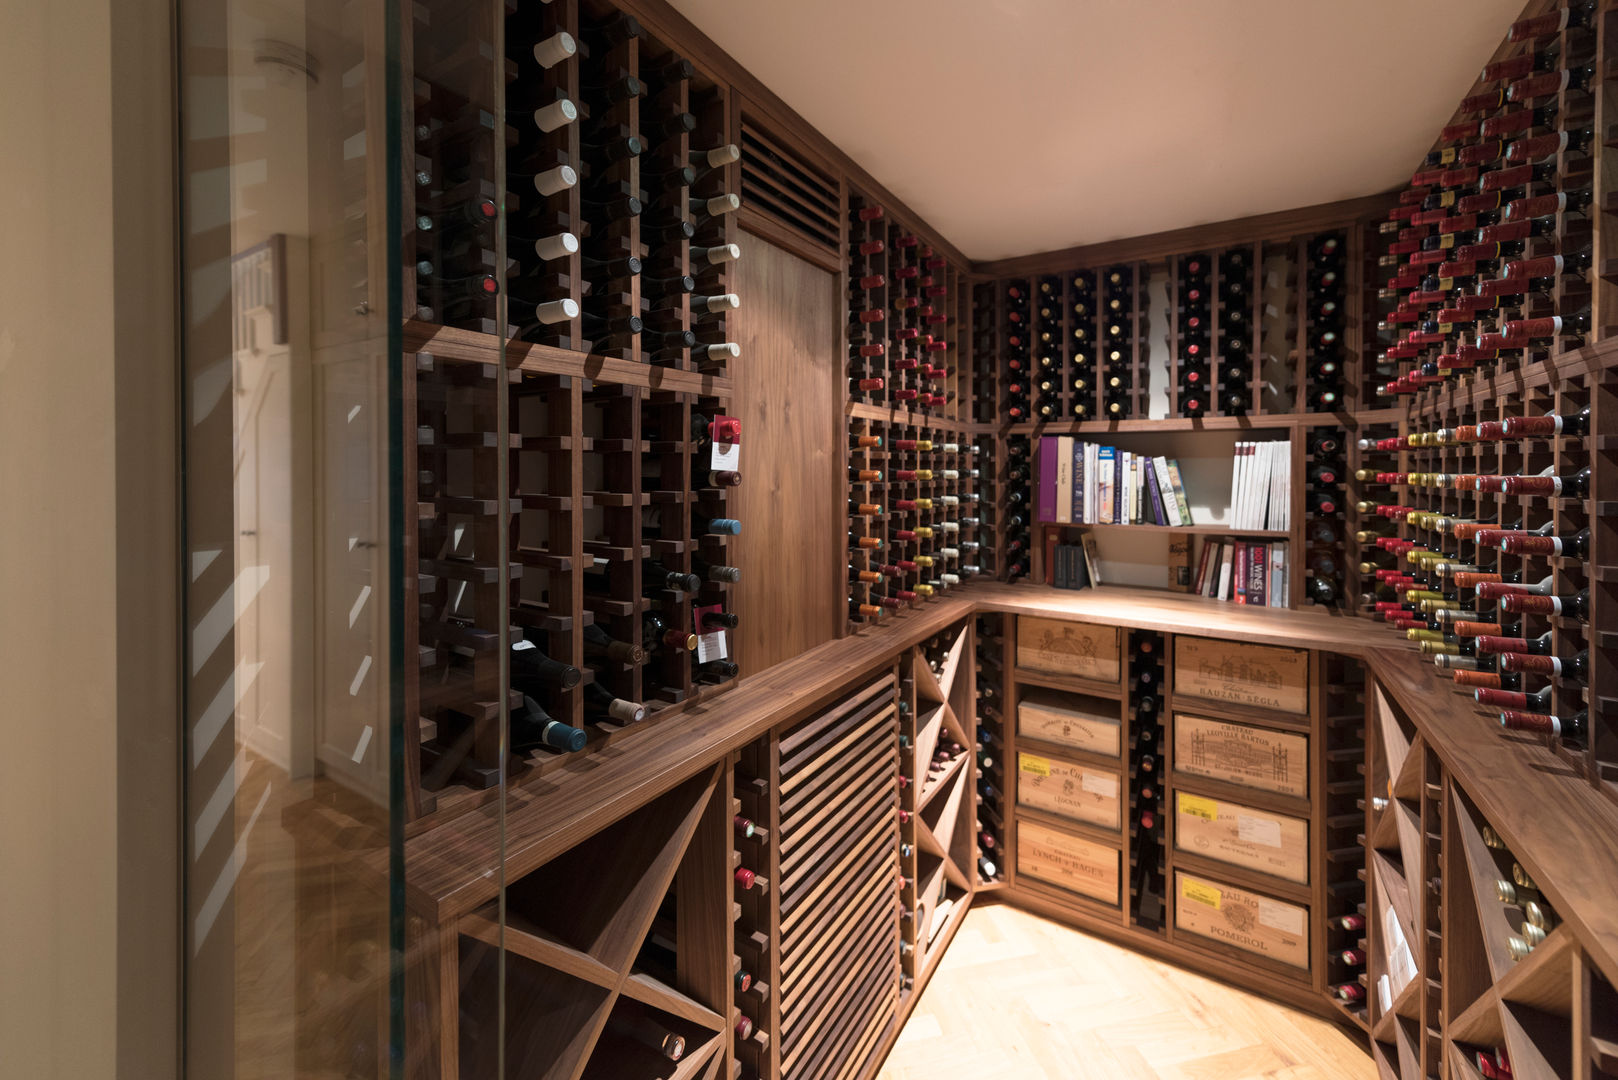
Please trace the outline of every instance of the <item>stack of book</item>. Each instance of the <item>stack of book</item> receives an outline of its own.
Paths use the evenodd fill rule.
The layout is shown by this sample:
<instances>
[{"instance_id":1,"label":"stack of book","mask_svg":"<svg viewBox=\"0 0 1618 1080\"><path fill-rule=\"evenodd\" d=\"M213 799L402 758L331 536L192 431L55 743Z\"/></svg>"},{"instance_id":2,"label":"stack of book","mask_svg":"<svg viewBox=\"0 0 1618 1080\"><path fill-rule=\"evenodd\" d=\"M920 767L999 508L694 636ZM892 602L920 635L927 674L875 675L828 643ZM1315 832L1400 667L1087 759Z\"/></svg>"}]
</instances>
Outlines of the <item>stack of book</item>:
<instances>
[{"instance_id":1,"label":"stack of book","mask_svg":"<svg viewBox=\"0 0 1618 1080\"><path fill-rule=\"evenodd\" d=\"M1194 524L1176 459L1134 453L1079 440L1067 435L1041 437L1038 458L1038 492L1036 498L1036 519L1043 523L1086 525L1105 524L1141 524L1180 527Z\"/></svg>"},{"instance_id":2,"label":"stack of book","mask_svg":"<svg viewBox=\"0 0 1618 1080\"><path fill-rule=\"evenodd\" d=\"M1239 442L1235 445L1231 501L1232 515L1231 528L1235 530L1288 530L1290 524L1291 444L1287 440L1266 442Z\"/></svg>"},{"instance_id":3,"label":"stack of book","mask_svg":"<svg viewBox=\"0 0 1618 1080\"><path fill-rule=\"evenodd\" d=\"M1277 540L1209 539L1204 545L1192 591L1200 595L1241 604L1274 607L1287 607L1289 598L1289 574L1286 542Z\"/></svg>"}]
</instances>

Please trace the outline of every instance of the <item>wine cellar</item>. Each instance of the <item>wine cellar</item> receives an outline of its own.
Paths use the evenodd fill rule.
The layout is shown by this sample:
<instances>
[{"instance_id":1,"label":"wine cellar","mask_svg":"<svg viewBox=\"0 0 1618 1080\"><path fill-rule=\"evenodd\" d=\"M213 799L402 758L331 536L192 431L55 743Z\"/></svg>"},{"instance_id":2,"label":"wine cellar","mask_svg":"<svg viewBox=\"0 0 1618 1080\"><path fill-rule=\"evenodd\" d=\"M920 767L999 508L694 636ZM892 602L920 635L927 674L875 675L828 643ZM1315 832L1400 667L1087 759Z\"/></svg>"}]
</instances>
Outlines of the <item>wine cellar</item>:
<instances>
[{"instance_id":1,"label":"wine cellar","mask_svg":"<svg viewBox=\"0 0 1618 1080\"><path fill-rule=\"evenodd\" d=\"M879 130L870 113L948 112L895 68L872 85L907 88L892 102L821 59L763 67L742 28L773 19L788 39L803 11L727 13L691 0L353 0L281 21L241 0L177 0L179 94L229 83L220 151L206 109L179 110L185 347L179 365L184 784L183 1055L196 1075L498 1080L912 1080L918 1076L1347 1077L1382 1080L1618 1080L1618 0L1445 3L1455 54L1431 80L1402 82L1415 53L1376 58L1376 75L1440 108L1352 127L1324 104L1312 121L1359 145L1386 120L1388 145L1422 147L1377 185L1333 186L1322 156L1312 186L1242 183L1289 198L1222 221L1189 206L1158 232L1108 232L1082 177L976 162L979 144ZM961 222L964 189L985 221L1035 187L1068 190L1091 241L1065 247L1067 222L1016 234L1049 242L989 251ZM844 26L852 54L933 49ZM1193 149L1169 169L1186 188L1224 183ZM946 159L968 177L920 183Z\"/></svg>"}]
</instances>

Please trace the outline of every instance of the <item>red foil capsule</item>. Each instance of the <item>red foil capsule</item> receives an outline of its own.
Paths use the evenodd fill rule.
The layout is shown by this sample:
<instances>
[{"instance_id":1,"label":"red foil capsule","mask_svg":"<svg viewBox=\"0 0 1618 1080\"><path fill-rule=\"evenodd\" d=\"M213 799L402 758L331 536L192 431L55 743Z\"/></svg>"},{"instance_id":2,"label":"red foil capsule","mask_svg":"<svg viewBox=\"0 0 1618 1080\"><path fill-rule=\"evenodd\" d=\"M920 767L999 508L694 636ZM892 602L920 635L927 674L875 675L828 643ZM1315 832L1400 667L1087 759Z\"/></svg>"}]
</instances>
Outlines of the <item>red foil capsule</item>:
<instances>
[{"instance_id":1,"label":"red foil capsule","mask_svg":"<svg viewBox=\"0 0 1618 1080\"><path fill-rule=\"evenodd\" d=\"M1530 129L1534 124L1534 110L1523 108L1498 116L1485 119L1480 126L1480 134L1485 137L1501 137L1520 133Z\"/></svg>"},{"instance_id":2,"label":"red foil capsule","mask_svg":"<svg viewBox=\"0 0 1618 1080\"><path fill-rule=\"evenodd\" d=\"M881 309L872 309L857 313L856 321L866 324L883 321L885 318L885 312Z\"/></svg>"},{"instance_id":3,"label":"red foil capsule","mask_svg":"<svg viewBox=\"0 0 1618 1080\"><path fill-rule=\"evenodd\" d=\"M1537 58L1533 53L1524 53L1512 58L1486 65L1482 70L1480 80L1486 83L1492 83L1504 80L1515 80L1523 78L1534 72Z\"/></svg>"},{"instance_id":4,"label":"red foil capsule","mask_svg":"<svg viewBox=\"0 0 1618 1080\"><path fill-rule=\"evenodd\" d=\"M1462 278L1473 276L1480 271L1477 260L1460 260L1456 259L1443 263L1436 269L1441 281L1441 287L1448 288L1453 287L1452 281L1447 285L1443 284L1445 279Z\"/></svg>"},{"instance_id":5,"label":"red foil capsule","mask_svg":"<svg viewBox=\"0 0 1618 1080\"><path fill-rule=\"evenodd\" d=\"M1555 34L1566 28L1569 17L1569 9L1564 7L1544 14L1517 21L1508 29L1507 40L1515 43Z\"/></svg>"},{"instance_id":6,"label":"red foil capsule","mask_svg":"<svg viewBox=\"0 0 1618 1080\"><path fill-rule=\"evenodd\" d=\"M1566 130L1521 139L1511 143L1506 153L1506 159L1513 163L1531 163L1541 161L1558 153L1567 147L1569 139Z\"/></svg>"},{"instance_id":7,"label":"red foil capsule","mask_svg":"<svg viewBox=\"0 0 1618 1080\"><path fill-rule=\"evenodd\" d=\"M1533 535L1521 533L1509 533L1500 540L1500 549L1507 554L1538 556L1561 556L1561 542L1558 537Z\"/></svg>"},{"instance_id":8,"label":"red foil capsule","mask_svg":"<svg viewBox=\"0 0 1618 1080\"><path fill-rule=\"evenodd\" d=\"M1492 672L1459 670L1453 673L1453 679L1456 684L1464 686L1498 688L1502 683L1499 674Z\"/></svg>"},{"instance_id":9,"label":"red foil capsule","mask_svg":"<svg viewBox=\"0 0 1618 1080\"><path fill-rule=\"evenodd\" d=\"M1507 89L1506 98L1507 102L1517 103L1558 94L1571 83L1571 71L1564 69L1530 76L1512 83Z\"/></svg>"},{"instance_id":10,"label":"red foil capsule","mask_svg":"<svg viewBox=\"0 0 1618 1080\"><path fill-rule=\"evenodd\" d=\"M1439 137L1442 141L1453 142L1473 137L1478 133L1478 124L1474 122L1464 122L1447 126L1442 129Z\"/></svg>"},{"instance_id":11,"label":"red foil capsule","mask_svg":"<svg viewBox=\"0 0 1618 1080\"><path fill-rule=\"evenodd\" d=\"M1402 205L1418 205L1424 201L1425 196L1425 192L1419 190L1407 189L1400 192L1398 198L1398 202Z\"/></svg>"},{"instance_id":12,"label":"red foil capsule","mask_svg":"<svg viewBox=\"0 0 1618 1080\"><path fill-rule=\"evenodd\" d=\"M1500 192L1485 192L1463 197L1457 200L1456 207L1459 211L1474 214L1491 212L1499 208L1502 198Z\"/></svg>"},{"instance_id":13,"label":"red foil capsule","mask_svg":"<svg viewBox=\"0 0 1618 1080\"><path fill-rule=\"evenodd\" d=\"M1442 170L1436 169L1429 169L1415 173L1411 180L1411 186L1431 186L1437 183L1442 175Z\"/></svg>"},{"instance_id":14,"label":"red foil capsule","mask_svg":"<svg viewBox=\"0 0 1618 1080\"><path fill-rule=\"evenodd\" d=\"M1502 221L1509 222L1525 221L1529 219L1547 217L1555 214L1566 208L1567 198L1564 192L1548 194L1515 200L1505 206Z\"/></svg>"},{"instance_id":15,"label":"red foil capsule","mask_svg":"<svg viewBox=\"0 0 1618 1080\"><path fill-rule=\"evenodd\" d=\"M1511 340L1522 341L1551 338L1561 333L1563 321L1560 317L1549 317L1536 319L1507 321L1502 328L1504 334Z\"/></svg>"},{"instance_id":16,"label":"red foil capsule","mask_svg":"<svg viewBox=\"0 0 1618 1080\"><path fill-rule=\"evenodd\" d=\"M919 336L920 332L918 328L900 328L894 332L894 336L900 340L914 340ZM1019 340L1013 339L1011 343L1015 345L1021 343Z\"/></svg>"},{"instance_id":17,"label":"red foil capsule","mask_svg":"<svg viewBox=\"0 0 1618 1080\"><path fill-rule=\"evenodd\" d=\"M1516 638L1491 635L1485 635L1475 638L1475 647L1477 652L1491 654L1522 654L1528 647L1528 641L1524 638Z\"/></svg>"},{"instance_id":18,"label":"red foil capsule","mask_svg":"<svg viewBox=\"0 0 1618 1080\"><path fill-rule=\"evenodd\" d=\"M1529 707L1528 695L1520 692L1508 691L1492 688L1479 688L1474 691L1475 700L1481 704L1504 708L1514 708L1521 709Z\"/></svg>"},{"instance_id":19,"label":"red foil capsule","mask_svg":"<svg viewBox=\"0 0 1618 1080\"><path fill-rule=\"evenodd\" d=\"M1477 436L1480 441L1497 441L1506 437L1505 430L1501 422L1495 421L1485 421L1477 425Z\"/></svg>"},{"instance_id":20,"label":"red foil capsule","mask_svg":"<svg viewBox=\"0 0 1618 1080\"><path fill-rule=\"evenodd\" d=\"M1558 615L1562 613L1560 599L1556 596L1528 593L1507 594L1500 598L1500 607L1508 613L1521 614L1541 614Z\"/></svg>"},{"instance_id":21,"label":"red foil capsule","mask_svg":"<svg viewBox=\"0 0 1618 1080\"><path fill-rule=\"evenodd\" d=\"M862 289L873 289L882 287L885 283L885 279L883 275L879 274L873 274L860 277L855 280L855 285Z\"/></svg>"},{"instance_id":22,"label":"red foil capsule","mask_svg":"<svg viewBox=\"0 0 1618 1080\"><path fill-rule=\"evenodd\" d=\"M1500 712L1500 724L1507 729L1533 732L1544 734L1558 734L1560 729L1559 719L1554 716L1512 709Z\"/></svg>"},{"instance_id":23,"label":"red foil capsule","mask_svg":"<svg viewBox=\"0 0 1618 1080\"><path fill-rule=\"evenodd\" d=\"M1562 431L1562 417L1555 415L1514 417L1506 419L1502 425L1503 437L1514 438L1524 438L1531 437L1548 438L1558 436Z\"/></svg>"},{"instance_id":24,"label":"red foil capsule","mask_svg":"<svg viewBox=\"0 0 1618 1080\"><path fill-rule=\"evenodd\" d=\"M885 353L885 347L882 343L857 346L856 355L863 357L869 357L880 356Z\"/></svg>"},{"instance_id":25,"label":"red foil capsule","mask_svg":"<svg viewBox=\"0 0 1618 1080\"><path fill-rule=\"evenodd\" d=\"M884 384L884 380L880 378L867 378L857 380L857 389L864 391L879 390L883 388Z\"/></svg>"},{"instance_id":26,"label":"red foil capsule","mask_svg":"<svg viewBox=\"0 0 1618 1080\"><path fill-rule=\"evenodd\" d=\"M1482 176L1479 185L1481 191L1493 191L1514 189L1525 186L1533 180L1533 169L1531 165L1522 165L1493 171Z\"/></svg>"},{"instance_id":27,"label":"red foil capsule","mask_svg":"<svg viewBox=\"0 0 1618 1080\"><path fill-rule=\"evenodd\" d=\"M1501 656L1500 665L1503 670L1510 672L1550 675L1560 675L1560 665L1558 657L1518 652L1508 652Z\"/></svg>"},{"instance_id":28,"label":"red foil capsule","mask_svg":"<svg viewBox=\"0 0 1618 1080\"><path fill-rule=\"evenodd\" d=\"M1453 249L1452 253L1454 261L1475 263L1493 261L1499 257L1499 251L1498 244L1490 242L1469 244Z\"/></svg>"},{"instance_id":29,"label":"red foil capsule","mask_svg":"<svg viewBox=\"0 0 1618 1080\"><path fill-rule=\"evenodd\" d=\"M1443 172L1439 179L1440 186L1446 188L1456 187L1477 182L1481 170L1475 165L1448 169Z\"/></svg>"},{"instance_id":30,"label":"red foil capsule","mask_svg":"<svg viewBox=\"0 0 1618 1080\"><path fill-rule=\"evenodd\" d=\"M884 214L883 208L879 206L869 206L860 209L857 214L858 220L865 221L869 221L881 219Z\"/></svg>"},{"instance_id":31,"label":"red foil capsule","mask_svg":"<svg viewBox=\"0 0 1618 1080\"><path fill-rule=\"evenodd\" d=\"M914 401L918 396L918 391L911 389L898 389L892 392L896 400L907 401ZM1022 410L1015 408L1011 411L1012 415L1018 416L1022 415Z\"/></svg>"},{"instance_id":32,"label":"red foil capsule","mask_svg":"<svg viewBox=\"0 0 1618 1080\"><path fill-rule=\"evenodd\" d=\"M1520 295L1528 291L1530 279L1523 276L1509 275L1504 277L1480 283L1478 287L1478 295L1488 297L1499 297Z\"/></svg>"},{"instance_id":33,"label":"red foil capsule","mask_svg":"<svg viewBox=\"0 0 1618 1080\"><path fill-rule=\"evenodd\" d=\"M885 250L885 242L881 240L870 240L859 243L857 250L860 254L867 256L884 252Z\"/></svg>"},{"instance_id":34,"label":"red foil capsule","mask_svg":"<svg viewBox=\"0 0 1618 1080\"><path fill-rule=\"evenodd\" d=\"M1479 231L1481 242L1488 244L1494 244L1516 242L1528 239L1532 234L1532 224L1527 221L1514 221L1488 226Z\"/></svg>"},{"instance_id":35,"label":"red foil capsule","mask_svg":"<svg viewBox=\"0 0 1618 1080\"><path fill-rule=\"evenodd\" d=\"M1499 160L1506 150L1503 140L1496 139L1461 148L1457 156L1460 162L1466 164L1484 164Z\"/></svg>"},{"instance_id":36,"label":"red foil capsule","mask_svg":"<svg viewBox=\"0 0 1618 1080\"><path fill-rule=\"evenodd\" d=\"M1467 97L1460 104L1459 111L1463 114L1494 111L1506 103L1507 98L1505 89L1498 89Z\"/></svg>"},{"instance_id":37,"label":"red foil capsule","mask_svg":"<svg viewBox=\"0 0 1618 1080\"><path fill-rule=\"evenodd\" d=\"M1564 269L1564 262L1561 256L1557 255L1517 261L1508 263L1505 269L1505 276L1524 279L1548 278L1557 276Z\"/></svg>"},{"instance_id":38,"label":"red foil capsule","mask_svg":"<svg viewBox=\"0 0 1618 1080\"><path fill-rule=\"evenodd\" d=\"M1401 205L1395 207L1390 210L1388 216L1390 221L1407 220L1416 212L1417 205Z\"/></svg>"}]
</instances>

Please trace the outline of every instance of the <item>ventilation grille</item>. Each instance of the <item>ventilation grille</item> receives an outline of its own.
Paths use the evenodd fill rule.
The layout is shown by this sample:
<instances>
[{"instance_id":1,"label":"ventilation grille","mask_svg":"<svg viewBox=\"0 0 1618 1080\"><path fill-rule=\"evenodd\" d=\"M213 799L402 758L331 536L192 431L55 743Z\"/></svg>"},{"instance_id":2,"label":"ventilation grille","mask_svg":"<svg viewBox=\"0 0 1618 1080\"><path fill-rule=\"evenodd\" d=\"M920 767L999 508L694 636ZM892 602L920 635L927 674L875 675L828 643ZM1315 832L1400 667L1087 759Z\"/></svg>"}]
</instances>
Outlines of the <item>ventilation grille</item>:
<instances>
[{"instance_id":1,"label":"ventilation grille","mask_svg":"<svg viewBox=\"0 0 1618 1080\"><path fill-rule=\"evenodd\" d=\"M784 147L786 142L762 128L744 113L741 126L742 152L741 168L743 201L755 211L835 253L839 248L840 222L838 189L835 181Z\"/></svg>"}]
</instances>

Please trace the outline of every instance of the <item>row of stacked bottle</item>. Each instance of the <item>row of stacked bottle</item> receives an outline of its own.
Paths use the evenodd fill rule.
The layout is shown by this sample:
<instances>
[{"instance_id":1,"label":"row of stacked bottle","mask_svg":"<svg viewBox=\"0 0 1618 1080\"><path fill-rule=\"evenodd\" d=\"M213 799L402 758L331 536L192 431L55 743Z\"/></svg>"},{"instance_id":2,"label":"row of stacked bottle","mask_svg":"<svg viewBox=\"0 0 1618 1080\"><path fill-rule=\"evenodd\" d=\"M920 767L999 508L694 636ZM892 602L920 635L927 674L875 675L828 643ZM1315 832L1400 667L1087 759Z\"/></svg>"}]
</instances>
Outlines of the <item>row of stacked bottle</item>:
<instances>
[{"instance_id":1,"label":"row of stacked bottle","mask_svg":"<svg viewBox=\"0 0 1618 1080\"><path fill-rule=\"evenodd\" d=\"M981 573L986 526L982 513L980 460L992 461L970 431L867 420L856 416L849 419L848 589L850 622L856 625L878 621L885 614L900 612L960 585Z\"/></svg>"},{"instance_id":2,"label":"row of stacked bottle","mask_svg":"<svg viewBox=\"0 0 1618 1080\"><path fill-rule=\"evenodd\" d=\"M977 817L974 824L977 844L978 885L1003 881L1006 868L1006 830L999 795L1005 788L1005 722L1001 707L1005 687L1003 615L985 614L978 616L975 635L976 695L975 748L978 780Z\"/></svg>"},{"instance_id":3,"label":"row of stacked bottle","mask_svg":"<svg viewBox=\"0 0 1618 1080\"><path fill-rule=\"evenodd\" d=\"M1130 820L1129 829L1129 908L1132 925L1162 933L1165 920L1165 839L1160 762L1163 747L1164 637L1152 630L1132 630L1129 634L1130 652L1126 707L1130 710L1128 771Z\"/></svg>"},{"instance_id":4,"label":"row of stacked bottle","mask_svg":"<svg viewBox=\"0 0 1618 1080\"><path fill-rule=\"evenodd\" d=\"M960 401L965 381L960 377L960 326L956 313L961 301L960 274L943 255L913 231L889 218L882 206L855 192L850 198L848 226L848 389L850 401L960 419L971 419L970 402Z\"/></svg>"},{"instance_id":5,"label":"row of stacked bottle","mask_svg":"<svg viewBox=\"0 0 1618 1080\"><path fill-rule=\"evenodd\" d=\"M1374 514L1376 589L1367 597L1375 612L1413 638L1507 727L1543 733L1593 781L1618 798L1618 738L1590 707L1612 675L1613 659L1602 641L1610 619L1593 569L1613 561L1603 542L1599 441L1609 390L1604 360L1554 366L1544 362L1588 343L1600 329L1595 313L1609 289L1597 272L1606 179L1594 124L1602 66L1594 5L1578 4L1514 24L1504 53L1481 72L1480 91L1465 99L1382 227L1382 367L1388 370L1384 393L1411 401L1416 415L1402 437L1376 441Z\"/></svg>"},{"instance_id":6,"label":"row of stacked bottle","mask_svg":"<svg viewBox=\"0 0 1618 1080\"><path fill-rule=\"evenodd\" d=\"M740 151L728 142L721 89L651 35L632 16L599 5L565 4L508 4L503 33L507 51L502 65L490 59L495 34L487 12L431 0L416 5L413 206L406 215L407 295L414 295L414 317L423 322L672 367L721 372L740 351L727 337L725 315L740 303L727 286L727 267L740 255L730 214L739 207L734 174Z\"/></svg>"}]
</instances>

